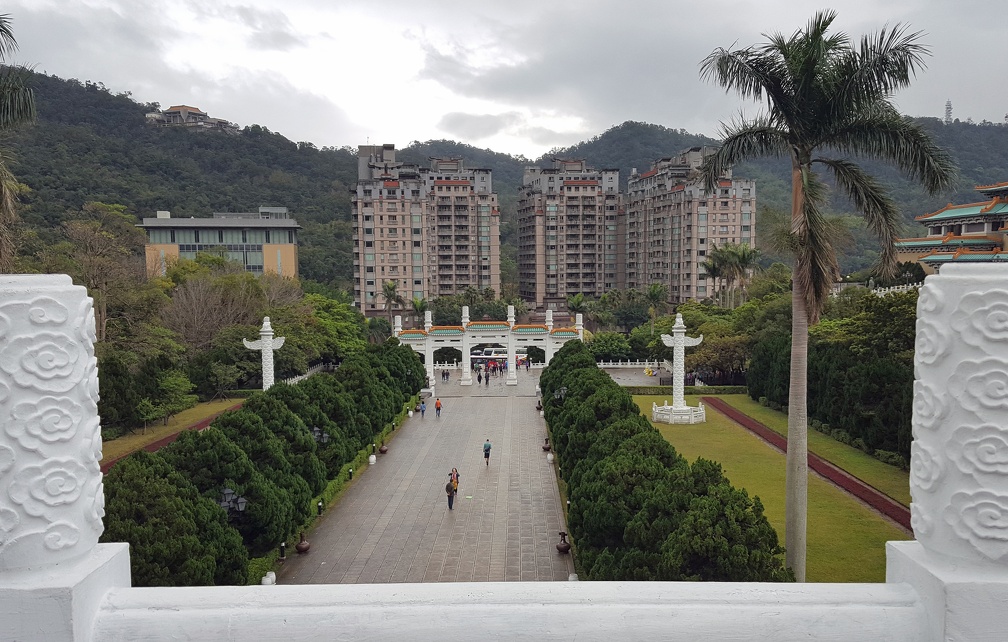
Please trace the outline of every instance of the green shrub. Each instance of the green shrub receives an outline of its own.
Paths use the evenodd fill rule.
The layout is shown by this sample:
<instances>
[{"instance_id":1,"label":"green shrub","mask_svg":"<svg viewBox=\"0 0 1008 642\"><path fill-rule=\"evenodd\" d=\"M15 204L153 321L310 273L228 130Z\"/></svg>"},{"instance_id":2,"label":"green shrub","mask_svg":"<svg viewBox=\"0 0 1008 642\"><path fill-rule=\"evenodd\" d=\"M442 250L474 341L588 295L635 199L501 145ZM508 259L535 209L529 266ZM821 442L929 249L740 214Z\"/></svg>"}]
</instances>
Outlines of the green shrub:
<instances>
[{"instance_id":1,"label":"green shrub","mask_svg":"<svg viewBox=\"0 0 1008 642\"><path fill-rule=\"evenodd\" d=\"M769 403L768 398L765 396L760 396L758 402L759 404L764 407L768 407Z\"/></svg>"},{"instance_id":2,"label":"green shrub","mask_svg":"<svg viewBox=\"0 0 1008 642\"><path fill-rule=\"evenodd\" d=\"M787 415L789 411L789 406L785 404L781 406L781 412Z\"/></svg>"},{"instance_id":3,"label":"green shrub","mask_svg":"<svg viewBox=\"0 0 1008 642\"><path fill-rule=\"evenodd\" d=\"M898 453L884 450L876 450L874 453L874 457L887 464L899 467L904 470L909 470L909 465L906 459Z\"/></svg>"},{"instance_id":4,"label":"green shrub","mask_svg":"<svg viewBox=\"0 0 1008 642\"><path fill-rule=\"evenodd\" d=\"M841 429L834 429L828 434L835 440L841 443L848 445L852 445L852 440L850 434L845 431Z\"/></svg>"},{"instance_id":5,"label":"green shrub","mask_svg":"<svg viewBox=\"0 0 1008 642\"><path fill-rule=\"evenodd\" d=\"M822 422L817 419L812 418L809 422L809 427L816 431L821 431L822 426Z\"/></svg>"},{"instance_id":6,"label":"green shrub","mask_svg":"<svg viewBox=\"0 0 1008 642\"><path fill-rule=\"evenodd\" d=\"M778 411L780 411L782 406L778 402L774 401L770 401L769 403L769 407L773 410Z\"/></svg>"},{"instance_id":7,"label":"green shrub","mask_svg":"<svg viewBox=\"0 0 1008 642\"><path fill-rule=\"evenodd\" d=\"M853 440L851 445L856 448L866 453L870 452L870 449L862 438L858 437Z\"/></svg>"}]
</instances>

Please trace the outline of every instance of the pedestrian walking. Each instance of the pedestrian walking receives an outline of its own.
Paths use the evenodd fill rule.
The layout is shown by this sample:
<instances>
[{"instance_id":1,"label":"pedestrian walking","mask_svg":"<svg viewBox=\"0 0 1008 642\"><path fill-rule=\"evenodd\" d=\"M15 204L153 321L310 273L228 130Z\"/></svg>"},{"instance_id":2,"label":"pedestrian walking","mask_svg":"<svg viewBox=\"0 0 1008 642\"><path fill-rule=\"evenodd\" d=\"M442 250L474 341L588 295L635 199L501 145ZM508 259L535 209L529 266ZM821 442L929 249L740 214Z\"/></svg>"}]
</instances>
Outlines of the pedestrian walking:
<instances>
[{"instance_id":1,"label":"pedestrian walking","mask_svg":"<svg viewBox=\"0 0 1008 642\"><path fill-rule=\"evenodd\" d=\"M421 417L423 418L425 414L426 406L425 401L421 401L420 408L421 413Z\"/></svg>"},{"instance_id":2,"label":"pedestrian walking","mask_svg":"<svg viewBox=\"0 0 1008 642\"><path fill-rule=\"evenodd\" d=\"M492 445L488 438L487 438L483 446L483 451L486 464L487 468L489 465L490 456Z\"/></svg>"},{"instance_id":3,"label":"pedestrian walking","mask_svg":"<svg viewBox=\"0 0 1008 642\"><path fill-rule=\"evenodd\" d=\"M451 479L447 483L445 488L447 495L448 506L449 510L453 510L453 504L455 495L455 491Z\"/></svg>"},{"instance_id":4,"label":"pedestrian walking","mask_svg":"<svg viewBox=\"0 0 1008 642\"><path fill-rule=\"evenodd\" d=\"M457 468L453 468L449 476L451 482L454 490L454 494L457 495L460 478Z\"/></svg>"},{"instance_id":5,"label":"pedestrian walking","mask_svg":"<svg viewBox=\"0 0 1008 642\"><path fill-rule=\"evenodd\" d=\"M477 377L478 384L482 384L482 374L478 372Z\"/></svg>"},{"instance_id":6,"label":"pedestrian walking","mask_svg":"<svg viewBox=\"0 0 1008 642\"><path fill-rule=\"evenodd\" d=\"M435 403L435 407L436 417L440 417L441 412L442 408L442 403L439 398L437 398Z\"/></svg>"},{"instance_id":7,"label":"pedestrian walking","mask_svg":"<svg viewBox=\"0 0 1008 642\"><path fill-rule=\"evenodd\" d=\"M489 386L490 382L490 377L488 372L487 375L485 378L484 382L487 387Z\"/></svg>"}]
</instances>

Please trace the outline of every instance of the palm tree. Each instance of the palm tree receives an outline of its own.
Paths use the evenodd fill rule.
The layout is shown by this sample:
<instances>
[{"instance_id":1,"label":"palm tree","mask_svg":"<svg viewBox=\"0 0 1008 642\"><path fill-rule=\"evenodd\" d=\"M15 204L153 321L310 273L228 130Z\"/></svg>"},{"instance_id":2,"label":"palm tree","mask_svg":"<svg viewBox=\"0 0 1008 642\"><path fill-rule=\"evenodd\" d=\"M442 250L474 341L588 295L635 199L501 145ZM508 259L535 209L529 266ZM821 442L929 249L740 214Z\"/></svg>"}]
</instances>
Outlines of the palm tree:
<instances>
[{"instance_id":1,"label":"palm tree","mask_svg":"<svg viewBox=\"0 0 1008 642\"><path fill-rule=\"evenodd\" d=\"M388 311L390 327L394 326L393 317L393 307L397 305L401 307L404 303L404 299L398 292L398 283L393 280L383 281L382 290L382 295L385 301L387 311Z\"/></svg>"},{"instance_id":2,"label":"palm tree","mask_svg":"<svg viewBox=\"0 0 1008 642\"><path fill-rule=\"evenodd\" d=\"M711 283L711 298L717 304L718 281L725 276L724 256L715 247L708 250L706 259L700 264L709 279Z\"/></svg>"},{"instance_id":3,"label":"palm tree","mask_svg":"<svg viewBox=\"0 0 1008 642\"><path fill-rule=\"evenodd\" d=\"M644 300L648 301L651 325L651 335L653 338L655 320L658 315L668 309L668 299L669 291L667 285L660 283L651 283L648 288L644 293Z\"/></svg>"},{"instance_id":4,"label":"palm tree","mask_svg":"<svg viewBox=\"0 0 1008 642\"><path fill-rule=\"evenodd\" d=\"M412 311L416 321L416 327L420 327L421 324L426 312L429 308L429 304L426 298L422 297L413 297L411 303Z\"/></svg>"},{"instance_id":5,"label":"palm tree","mask_svg":"<svg viewBox=\"0 0 1008 642\"><path fill-rule=\"evenodd\" d=\"M35 121L36 113L33 89L27 85L32 71L20 66L6 66L5 62L18 48L11 26L11 20L9 14L1 14L0 19L0 132L8 131L21 124ZM0 151L0 273L7 273L12 270L16 251L14 236L18 218L17 211L18 182L7 167L5 155Z\"/></svg>"},{"instance_id":6,"label":"palm tree","mask_svg":"<svg viewBox=\"0 0 1008 642\"><path fill-rule=\"evenodd\" d=\"M759 261L761 254L759 250L747 244L734 244L733 251L733 259L732 263L737 272L737 279L739 283L741 292L741 303L745 303L747 294L747 287L753 273L759 269Z\"/></svg>"},{"instance_id":7,"label":"palm tree","mask_svg":"<svg viewBox=\"0 0 1008 642\"><path fill-rule=\"evenodd\" d=\"M909 33L901 26L863 37L857 45L843 33L828 33L836 15L833 11L817 12L805 28L788 37L773 33L766 44L732 51L717 49L701 63L701 75L746 98L767 102L767 112L752 119L741 118L723 127L723 145L700 169L708 191L712 191L725 171L739 162L763 156L789 157L792 171L792 204L789 244L795 258L792 294L792 340L786 472L786 562L800 582L805 579L807 498L807 351L809 326L817 321L839 272L823 209L827 194L812 165L826 169L881 241L880 269L891 272L895 259L894 243L901 216L879 182L851 160L823 157L820 153L833 151L845 156L874 158L889 161L934 194L949 186L954 174L951 160L918 125L901 116L889 99L893 92L909 85L929 51L918 42L919 33Z\"/></svg>"}]
</instances>

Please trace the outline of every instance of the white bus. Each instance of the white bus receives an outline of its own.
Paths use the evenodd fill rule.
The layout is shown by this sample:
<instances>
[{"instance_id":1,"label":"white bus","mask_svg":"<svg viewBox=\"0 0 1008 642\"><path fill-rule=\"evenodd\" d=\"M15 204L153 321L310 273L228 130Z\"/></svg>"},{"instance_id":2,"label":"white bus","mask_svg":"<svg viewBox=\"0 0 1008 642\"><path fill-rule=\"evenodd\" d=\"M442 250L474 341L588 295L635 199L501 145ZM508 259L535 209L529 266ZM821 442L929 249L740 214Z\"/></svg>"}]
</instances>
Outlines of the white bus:
<instances>
[{"instance_id":1,"label":"white bus","mask_svg":"<svg viewBox=\"0 0 1008 642\"><path fill-rule=\"evenodd\" d=\"M484 348L474 348L471 352L472 362L485 363L489 361L502 361L508 359L507 349L503 347L488 347ZM527 358L527 347L517 347L515 356L518 365L522 365Z\"/></svg>"}]
</instances>

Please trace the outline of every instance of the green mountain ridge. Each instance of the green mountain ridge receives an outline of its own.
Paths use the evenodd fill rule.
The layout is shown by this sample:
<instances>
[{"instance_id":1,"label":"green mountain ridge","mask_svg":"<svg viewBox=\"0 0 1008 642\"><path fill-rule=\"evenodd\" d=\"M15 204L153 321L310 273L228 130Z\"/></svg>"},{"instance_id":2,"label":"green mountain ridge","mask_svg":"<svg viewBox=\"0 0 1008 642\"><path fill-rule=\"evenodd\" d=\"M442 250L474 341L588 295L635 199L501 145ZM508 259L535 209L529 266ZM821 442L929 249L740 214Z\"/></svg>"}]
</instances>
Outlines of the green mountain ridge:
<instances>
[{"instance_id":1,"label":"green mountain ridge","mask_svg":"<svg viewBox=\"0 0 1008 642\"><path fill-rule=\"evenodd\" d=\"M286 206L303 227L300 255L302 277L344 287L350 282L352 267L351 191L357 179L356 146L320 148L309 142L294 142L257 124L244 127L239 135L174 127L158 128L146 124L145 114L158 106L135 102L128 93L112 94L102 84L34 74L38 124L12 133L5 142L12 154L11 167L19 181L26 186L21 217L43 246L59 241L59 222L91 201L121 204L139 218L153 216L156 210L170 210L175 217L208 216L213 212L254 211L261 205ZM977 201L973 186L1008 180L1008 126L956 122L946 127L938 118L917 119L956 160L961 172L954 191L931 198L890 167L869 161L862 163L887 185L908 220L947 204ZM618 168L624 185L632 167L644 172L652 161L696 145L717 144L716 139L658 125L627 121L576 145L552 150L531 163L547 163L551 157L582 158L595 167ZM501 204L504 256L513 255L518 189L527 159L448 140L413 141L398 152L403 160L426 166L432 156L461 156L468 166L491 168ZM763 159L735 167L735 175L757 179L758 211L788 211L790 168L786 159ZM869 263L874 250L869 237L855 234L855 243L840 259L845 273ZM838 198L831 206L836 214L850 213L850 206Z\"/></svg>"}]
</instances>

